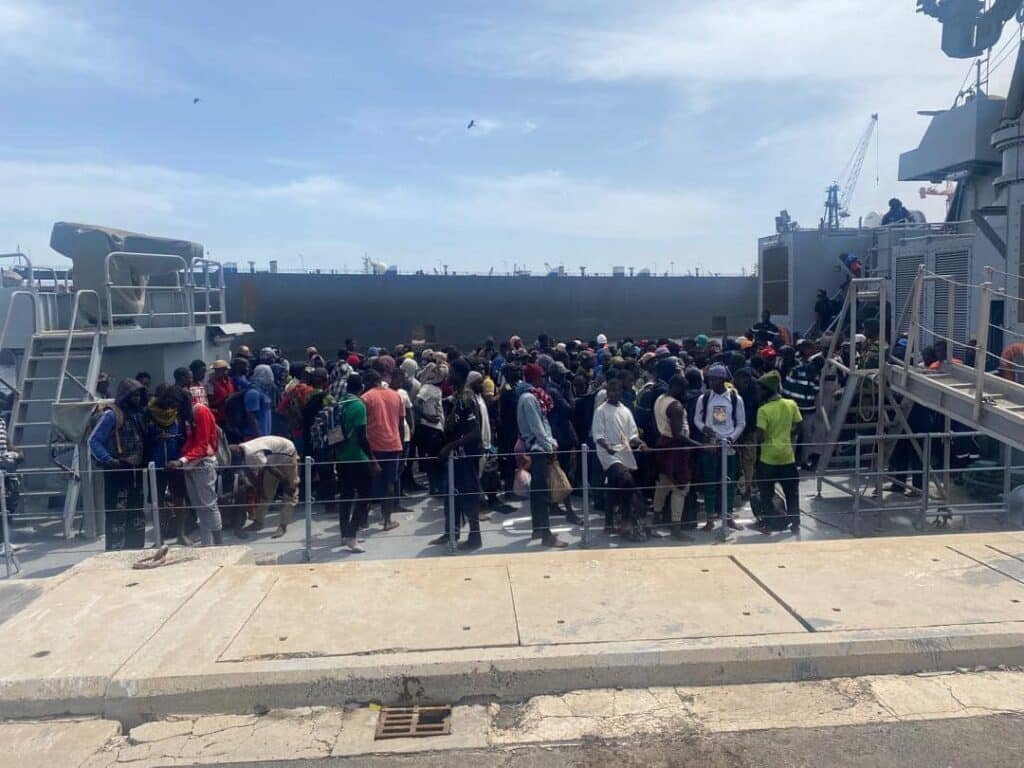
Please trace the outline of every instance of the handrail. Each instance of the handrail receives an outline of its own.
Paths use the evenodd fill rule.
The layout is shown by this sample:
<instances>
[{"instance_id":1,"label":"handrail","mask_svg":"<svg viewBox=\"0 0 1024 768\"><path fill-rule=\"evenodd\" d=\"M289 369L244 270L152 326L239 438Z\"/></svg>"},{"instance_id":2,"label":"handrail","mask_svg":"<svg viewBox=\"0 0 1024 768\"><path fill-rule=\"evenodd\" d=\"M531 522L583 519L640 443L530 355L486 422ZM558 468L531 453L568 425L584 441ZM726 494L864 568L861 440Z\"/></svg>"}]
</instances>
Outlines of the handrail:
<instances>
[{"instance_id":1,"label":"handrail","mask_svg":"<svg viewBox=\"0 0 1024 768\"><path fill-rule=\"evenodd\" d=\"M147 291L151 289L169 288L169 286L129 285L114 285L109 268L114 257L135 257L175 259L181 264L180 270L173 270L176 279L180 281L179 271L183 271L186 275L186 285L182 286L179 281L176 290L186 287L186 305L190 304L188 294L191 290L191 273L188 262L182 257L175 254L162 254L135 252L111 251L104 259L104 272L107 303L108 323L109 327L113 329L115 316L112 305L112 292L113 288L141 290L144 301ZM189 328L194 326L194 314L190 311L183 313L175 313L175 316L187 315L189 319ZM118 313L115 317L139 317L144 313Z\"/></svg>"},{"instance_id":2,"label":"handrail","mask_svg":"<svg viewBox=\"0 0 1024 768\"><path fill-rule=\"evenodd\" d=\"M72 344L76 330L76 325L80 303L80 298L85 294L91 294L99 305L99 297L96 291L89 289L83 289L76 292L75 295L70 318L68 335L66 341L54 403L60 403L65 379L67 375L67 370ZM97 311L96 334L101 332L102 326L100 317L101 313Z\"/></svg>"},{"instance_id":3,"label":"handrail","mask_svg":"<svg viewBox=\"0 0 1024 768\"><path fill-rule=\"evenodd\" d=\"M20 252L13 252L15 253L0 254L0 260L12 260L20 263L27 271L29 287L38 287L32 263L30 259L27 255Z\"/></svg>"},{"instance_id":4,"label":"handrail","mask_svg":"<svg viewBox=\"0 0 1024 768\"><path fill-rule=\"evenodd\" d=\"M206 298L205 311L195 312L195 295L192 296L192 308L194 314L204 315L208 324L214 315L218 316L220 322L225 322L225 282L223 265L218 261L202 257L193 257L190 264L190 279L195 292L202 292ZM196 269L201 265L204 281L201 286L195 279ZM216 311L211 308L211 298L214 294L219 297L219 307ZM216 274L216 285L210 283L211 274Z\"/></svg>"},{"instance_id":5,"label":"handrail","mask_svg":"<svg viewBox=\"0 0 1024 768\"><path fill-rule=\"evenodd\" d=\"M33 334L38 332L39 323L38 306L38 295L36 291L25 289L19 289L12 292L7 309L3 326L0 330L0 350L5 349L4 345L13 309L18 296L27 296L32 300Z\"/></svg>"}]
</instances>

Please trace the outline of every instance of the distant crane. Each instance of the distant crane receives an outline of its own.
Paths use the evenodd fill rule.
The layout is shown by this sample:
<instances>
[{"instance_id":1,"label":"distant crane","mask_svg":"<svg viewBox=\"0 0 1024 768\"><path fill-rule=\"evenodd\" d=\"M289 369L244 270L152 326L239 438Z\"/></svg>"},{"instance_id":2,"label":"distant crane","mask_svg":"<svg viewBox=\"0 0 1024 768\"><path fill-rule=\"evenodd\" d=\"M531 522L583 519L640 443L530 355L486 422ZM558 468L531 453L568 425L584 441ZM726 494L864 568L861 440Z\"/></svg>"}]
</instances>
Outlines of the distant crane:
<instances>
[{"instance_id":1,"label":"distant crane","mask_svg":"<svg viewBox=\"0 0 1024 768\"><path fill-rule=\"evenodd\" d=\"M849 208L861 172L865 157L878 122L878 114L874 112L854 152L844 167L842 172L834 183L828 187L825 205L825 214L822 220L822 227L833 230L840 228L841 219L849 217Z\"/></svg>"},{"instance_id":2,"label":"distant crane","mask_svg":"<svg viewBox=\"0 0 1024 768\"><path fill-rule=\"evenodd\" d=\"M944 197L946 201L947 214L955 194L956 187L954 182L947 181L944 188L939 188L934 186L920 187L919 192L921 199L925 199L930 196Z\"/></svg>"}]
</instances>

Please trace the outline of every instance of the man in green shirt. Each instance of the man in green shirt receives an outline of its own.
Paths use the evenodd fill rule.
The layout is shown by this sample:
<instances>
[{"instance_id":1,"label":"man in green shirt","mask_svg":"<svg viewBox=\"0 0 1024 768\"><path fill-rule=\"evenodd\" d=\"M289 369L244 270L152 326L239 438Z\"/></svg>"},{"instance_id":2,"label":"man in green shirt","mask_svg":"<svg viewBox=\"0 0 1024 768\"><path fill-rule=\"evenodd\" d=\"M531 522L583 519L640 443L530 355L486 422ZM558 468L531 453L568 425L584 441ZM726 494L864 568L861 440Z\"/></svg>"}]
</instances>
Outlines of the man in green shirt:
<instances>
[{"instance_id":1,"label":"man in green shirt","mask_svg":"<svg viewBox=\"0 0 1024 768\"><path fill-rule=\"evenodd\" d=\"M765 534L781 530L788 526L793 533L799 533L800 527L799 496L799 476L793 444L793 439L799 432L802 416L795 402L780 396L781 377L777 371L771 371L758 380L763 402L758 409L756 425L760 449L758 472L758 485L762 507L757 527ZM775 514L773 501L776 481L781 485L786 501L786 515Z\"/></svg>"},{"instance_id":2,"label":"man in green shirt","mask_svg":"<svg viewBox=\"0 0 1024 768\"><path fill-rule=\"evenodd\" d=\"M363 382L358 374L352 373L347 378L344 392L338 387L334 405L334 424L340 427L340 435L344 439L334 448L334 458L337 462L336 467L339 502L337 506L343 547L354 553L360 553L365 550L359 545L357 537L359 528L367 519L374 474L380 471L379 466L374 458L366 435L367 413L365 405L359 396L363 390Z\"/></svg>"}]
</instances>

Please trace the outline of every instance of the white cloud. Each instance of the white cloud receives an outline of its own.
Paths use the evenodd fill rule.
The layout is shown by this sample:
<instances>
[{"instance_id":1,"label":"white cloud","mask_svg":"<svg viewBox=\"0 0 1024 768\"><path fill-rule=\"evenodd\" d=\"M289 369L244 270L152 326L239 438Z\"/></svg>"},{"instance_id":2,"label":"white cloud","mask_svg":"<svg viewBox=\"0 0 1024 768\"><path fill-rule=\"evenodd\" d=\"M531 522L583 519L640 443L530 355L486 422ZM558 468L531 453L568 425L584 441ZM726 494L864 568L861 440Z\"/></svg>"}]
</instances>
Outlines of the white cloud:
<instances>
[{"instance_id":1,"label":"white cloud","mask_svg":"<svg viewBox=\"0 0 1024 768\"><path fill-rule=\"evenodd\" d=\"M74 220L202 240L219 254L242 258L248 242L289 254L299 242L361 239L364 247L372 251L400 230L414 241L429 240L440 232L475 233L472 251L450 253L454 257L487 258L487 248L502 248L494 233L537 238L570 237L592 244L601 242L668 243L712 231L722 206L708 196L689 191L644 189L547 171L490 178L474 176L439 181L428 186L376 186L354 183L329 175L311 175L279 183L256 184L151 165L30 161L0 161L0 189L17 190L0 209L0 230L15 241L32 244L37 253L43 253L51 224L58 220ZM409 223L410 227L387 227L380 222Z\"/></svg>"},{"instance_id":2,"label":"white cloud","mask_svg":"<svg viewBox=\"0 0 1024 768\"><path fill-rule=\"evenodd\" d=\"M76 7L37 0L0 0L0 63L9 77L19 74L54 74L62 76L78 76L117 87L182 88L181 83L174 77L156 67L148 56L144 54L130 34L122 30L98 13L85 14Z\"/></svg>"},{"instance_id":3,"label":"white cloud","mask_svg":"<svg viewBox=\"0 0 1024 768\"><path fill-rule=\"evenodd\" d=\"M520 128L520 132L524 135L528 135L533 133L537 131L539 127L537 123L531 120L527 120L522 123Z\"/></svg>"}]
</instances>

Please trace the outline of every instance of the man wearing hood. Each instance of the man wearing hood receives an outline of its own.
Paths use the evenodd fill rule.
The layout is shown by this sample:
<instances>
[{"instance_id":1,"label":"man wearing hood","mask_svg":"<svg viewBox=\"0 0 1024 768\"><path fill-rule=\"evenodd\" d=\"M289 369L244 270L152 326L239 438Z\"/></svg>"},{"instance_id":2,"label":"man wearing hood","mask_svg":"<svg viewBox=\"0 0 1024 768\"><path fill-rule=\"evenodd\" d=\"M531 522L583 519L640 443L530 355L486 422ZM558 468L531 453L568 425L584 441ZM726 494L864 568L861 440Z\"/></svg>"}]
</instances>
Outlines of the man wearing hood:
<instances>
[{"instance_id":1,"label":"man wearing hood","mask_svg":"<svg viewBox=\"0 0 1024 768\"><path fill-rule=\"evenodd\" d=\"M553 437L545 411L551 409L551 400L543 388L543 369L535 363L528 363L523 370L524 380L517 385L516 419L520 435L531 458L530 502L533 539L540 539L545 547L564 548L568 545L550 531L550 497L548 489L548 468L558 446Z\"/></svg>"},{"instance_id":2,"label":"man wearing hood","mask_svg":"<svg viewBox=\"0 0 1024 768\"><path fill-rule=\"evenodd\" d=\"M106 409L89 438L90 454L104 468L105 508L105 550L142 549L145 544L145 519L143 509L143 488L144 476L142 469L144 459L143 388L135 379L124 379L118 386L115 402Z\"/></svg>"},{"instance_id":3,"label":"man wearing hood","mask_svg":"<svg viewBox=\"0 0 1024 768\"><path fill-rule=\"evenodd\" d=\"M268 364L258 364L253 371L248 389L244 393L245 410L248 415L248 428L245 433L245 439L267 436L272 434L272 419L273 405L276 398L276 390L273 371Z\"/></svg>"}]
</instances>

